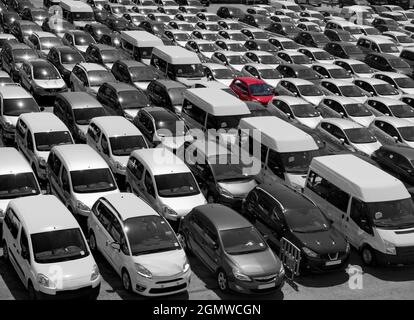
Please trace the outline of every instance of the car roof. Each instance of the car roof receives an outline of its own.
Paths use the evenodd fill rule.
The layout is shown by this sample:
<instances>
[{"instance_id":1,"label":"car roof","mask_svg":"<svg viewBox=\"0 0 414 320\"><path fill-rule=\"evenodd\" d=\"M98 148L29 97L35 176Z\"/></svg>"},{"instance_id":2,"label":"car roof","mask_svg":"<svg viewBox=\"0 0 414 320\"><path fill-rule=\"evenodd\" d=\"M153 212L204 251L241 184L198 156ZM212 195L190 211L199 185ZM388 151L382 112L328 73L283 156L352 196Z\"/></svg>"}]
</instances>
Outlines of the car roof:
<instances>
[{"instance_id":1,"label":"car roof","mask_svg":"<svg viewBox=\"0 0 414 320\"><path fill-rule=\"evenodd\" d=\"M260 50L250 50L246 52L245 53L245 54L249 53L253 53L259 56L273 56L273 54L269 52Z\"/></svg>"},{"instance_id":2,"label":"car roof","mask_svg":"<svg viewBox=\"0 0 414 320\"><path fill-rule=\"evenodd\" d=\"M91 122L97 125L107 137L127 136L138 135L142 135L139 129L130 122L130 121L123 117L119 116L104 116L100 117L97 117L91 120Z\"/></svg>"},{"instance_id":3,"label":"car roof","mask_svg":"<svg viewBox=\"0 0 414 320\"><path fill-rule=\"evenodd\" d=\"M307 207L308 208L315 208L314 204L306 197L302 194L284 184L278 183L262 183L257 186L256 189L261 189L275 198L281 205L284 210Z\"/></svg>"},{"instance_id":4,"label":"car roof","mask_svg":"<svg viewBox=\"0 0 414 320\"><path fill-rule=\"evenodd\" d=\"M0 86L0 96L4 99L26 98L32 98L32 96L22 87L15 85L17 86Z\"/></svg>"},{"instance_id":5,"label":"car roof","mask_svg":"<svg viewBox=\"0 0 414 320\"><path fill-rule=\"evenodd\" d=\"M322 79L321 82L327 82L333 84L337 86L343 86L356 85L351 82L343 80L328 78L326 79Z\"/></svg>"},{"instance_id":6,"label":"car roof","mask_svg":"<svg viewBox=\"0 0 414 320\"><path fill-rule=\"evenodd\" d=\"M325 118L321 120L321 122L333 124L342 129L363 128L363 126L351 120L339 118Z\"/></svg>"},{"instance_id":7,"label":"car roof","mask_svg":"<svg viewBox=\"0 0 414 320\"><path fill-rule=\"evenodd\" d=\"M372 52L367 54L370 55L374 55L379 56L390 59L397 59L400 57L397 57L391 54L386 53ZM393 43L391 39L390 41Z\"/></svg>"},{"instance_id":8,"label":"car roof","mask_svg":"<svg viewBox=\"0 0 414 320\"><path fill-rule=\"evenodd\" d=\"M0 147L0 175L7 174L14 174L22 172L32 172L30 165L26 159L16 148L12 147Z\"/></svg>"},{"instance_id":9,"label":"car roof","mask_svg":"<svg viewBox=\"0 0 414 320\"><path fill-rule=\"evenodd\" d=\"M193 210L198 213L209 219L210 222L215 226L217 230L227 230L251 227L252 225L249 221L232 209L226 206L219 204L206 204L194 208Z\"/></svg>"},{"instance_id":10,"label":"car roof","mask_svg":"<svg viewBox=\"0 0 414 320\"><path fill-rule=\"evenodd\" d=\"M56 38L58 37L54 34L50 32L38 31L34 32L33 33L33 34L38 36L39 38L46 37L51 37Z\"/></svg>"},{"instance_id":11,"label":"car roof","mask_svg":"<svg viewBox=\"0 0 414 320\"><path fill-rule=\"evenodd\" d=\"M364 62L359 60L353 59L346 59L336 58L335 61L341 61L346 63L350 65L361 64L367 64Z\"/></svg>"},{"instance_id":12,"label":"car roof","mask_svg":"<svg viewBox=\"0 0 414 320\"><path fill-rule=\"evenodd\" d=\"M262 84L266 82L262 80L254 77L250 77L246 76L244 77L237 77L233 80L239 80L244 82L248 85L253 84Z\"/></svg>"},{"instance_id":13,"label":"car roof","mask_svg":"<svg viewBox=\"0 0 414 320\"><path fill-rule=\"evenodd\" d=\"M71 105L72 109L94 108L100 107L103 108L103 107L98 100L96 100L93 96L88 93L84 92L66 92L58 94L59 95L63 98Z\"/></svg>"},{"instance_id":14,"label":"car roof","mask_svg":"<svg viewBox=\"0 0 414 320\"><path fill-rule=\"evenodd\" d=\"M155 120L160 121L166 121L170 120L175 121L179 121L181 120L178 115L163 107L153 106L155 107L145 107L141 109L141 110L145 111L152 116Z\"/></svg>"},{"instance_id":15,"label":"car roof","mask_svg":"<svg viewBox=\"0 0 414 320\"><path fill-rule=\"evenodd\" d=\"M221 144L220 144L213 140L209 140L197 139L191 144L192 148L196 149L202 152L206 157L210 157L218 155L231 155L231 151Z\"/></svg>"},{"instance_id":16,"label":"car roof","mask_svg":"<svg viewBox=\"0 0 414 320\"><path fill-rule=\"evenodd\" d=\"M312 66L319 66L324 68L328 70L337 69L343 69L342 67L332 63L313 63Z\"/></svg>"},{"instance_id":17,"label":"car roof","mask_svg":"<svg viewBox=\"0 0 414 320\"><path fill-rule=\"evenodd\" d=\"M118 214L122 221L132 218L146 216L160 216L149 204L139 197L132 193L114 193L101 197L100 199L108 203Z\"/></svg>"},{"instance_id":18,"label":"car roof","mask_svg":"<svg viewBox=\"0 0 414 320\"><path fill-rule=\"evenodd\" d=\"M151 171L153 175L158 175L178 173L182 173L191 172L190 170L180 158L174 154L169 150L165 148L155 148L151 149L143 149L135 150L130 154L139 160Z\"/></svg>"},{"instance_id":19,"label":"car roof","mask_svg":"<svg viewBox=\"0 0 414 320\"><path fill-rule=\"evenodd\" d=\"M403 78L408 78L408 76L404 74L396 72L379 71L377 72L375 72L374 75L378 75L379 74L391 77L392 79L396 78L405 77Z\"/></svg>"},{"instance_id":20,"label":"car roof","mask_svg":"<svg viewBox=\"0 0 414 320\"><path fill-rule=\"evenodd\" d=\"M78 65L84 69L88 72L93 71L108 71L109 73L108 69L101 65L96 63L81 62L76 64Z\"/></svg>"},{"instance_id":21,"label":"car roof","mask_svg":"<svg viewBox=\"0 0 414 320\"><path fill-rule=\"evenodd\" d=\"M68 171L84 170L88 169L103 168L108 168L108 165L102 157L93 149L89 145L83 144L73 144L69 145L61 145L53 147L52 150L55 154L60 155L61 160L66 164Z\"/></svg>"},{"instance_id":22,"label":"car roof","mask_svg":"<svg viewBox=\"0 0 414 320\"><path fill-rule=\"evenodd\" d=\"M68 129L64 123L57 116L52 113L48 112L34 112L30 113L26 113L22 114L19 118L25 122L25 123L33 134L37 132L43 132L64 131L68 131Z\"/></svg>"},{"instance_id":23,"label":"car roof","mask_svg":"<svg viewBox=\"0 0 414 320\"><path fill-rule=\"evenodd\" d=\"M106 82L107 85L112 88L117 92L126 91L138 91L138 89L136 89L136 87L127 83L121 82Z\"/></svg>"},{"instance_id":24,"label":"car roof","mask_svg":"<svg viewBox=\"0 0 414 320\"><path fill-rule=\"evenodd\" d=\"M67 208L54 195L37 195L39 196L24 197L11 200L9 204L21 220L25 227L26 233L31 234L76 228L76 229L80 230L79 224Z\"/></svg>"},{"instance_id":25,"label":"car roof","mask_svg":"<svg viewBox=\"0 0 414 320\"><path fill-rule=\"evenodd\" d=\"M226 66L221 64L215 63L202 63L202 65L212 69L230 69Z\"/></svg>"}]
</instances>

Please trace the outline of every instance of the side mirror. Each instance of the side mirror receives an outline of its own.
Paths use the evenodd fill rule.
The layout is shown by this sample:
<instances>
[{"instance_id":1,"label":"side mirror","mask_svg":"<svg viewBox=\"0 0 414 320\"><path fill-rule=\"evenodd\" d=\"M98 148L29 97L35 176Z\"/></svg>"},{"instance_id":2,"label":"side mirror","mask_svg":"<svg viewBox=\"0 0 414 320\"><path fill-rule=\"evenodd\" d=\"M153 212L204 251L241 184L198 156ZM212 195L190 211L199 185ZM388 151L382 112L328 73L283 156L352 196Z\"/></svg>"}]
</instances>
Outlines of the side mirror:
<instances>
[{"instance_id":1,"label":"side mirror","mask_svg":"<svg viewBox=\"0 0 414 320\"><path fill-rule=\"evenodd\" d=\"M345 139L343 138L341 138L339 139L342 145L346 144L345 143Z\"/></svg>"},{"instance_id":2,"label":"side mirror","mask_svg":"<svg viewBox=\"0 0 414 320\"><path fill-rule=\"evenodd\" d=\"M112 242L111 245L112 248L116 250L120 250L120 248L121 248L119 243L115 242Z\"/></svg>"},{"instance_id":3,"label":"side mirror","mask_svg":"<svg viewBox=\"0 0 414 320\"><path fill-rule=\"evenodd\" d=\"M393 140L394 139L396 143L397 141L398 143L399 139L397 136L393 136Z\"/></svg>"},{"instance_id":4,"label":"side mirror","mask_svg":"<svg viewBox=\"0 0 414 320\"><path fill-rule=\"evenodd\" d=\"M338 113L343 117L345 117L345 114L342 112Z\"/></svg>"},{"instance_id":5,"label":"side mirror","mask_svg":"<svg viewBox=\"0 0 414 320\"><path fill-rule=\"evenodd\" d=\"M288 118L292 118L292 115L290 113L286 113L286 114Z\"/></svg>"}]
</instances>

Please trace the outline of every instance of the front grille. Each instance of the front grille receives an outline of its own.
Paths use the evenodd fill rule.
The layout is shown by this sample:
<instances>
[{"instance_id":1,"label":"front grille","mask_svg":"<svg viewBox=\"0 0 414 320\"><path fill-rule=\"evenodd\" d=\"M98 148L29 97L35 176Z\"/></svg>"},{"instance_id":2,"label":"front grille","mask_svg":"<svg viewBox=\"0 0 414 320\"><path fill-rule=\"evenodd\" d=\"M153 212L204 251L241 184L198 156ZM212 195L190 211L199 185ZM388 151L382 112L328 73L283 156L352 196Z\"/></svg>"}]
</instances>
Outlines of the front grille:
<instances>
[{"instance_id":1,"label":"front grille","mask_svg":"<svg viewBox=\"0 0 414 320\"><path fill-rule=\"evenodd\" d=\"M163 284L168 283L181 281L182 279L183 278L180 278L176 279L169 280L159 281L155 283L157 284Z\"/></svg>"},{"instance_id":2,"label":"front grille","mask_svg":"<svg viewBox=\"0 0 414 320\"><path fill-rule=\"evenodd\" d=\"M346 254L345 252L330 252L332 253L322 254L321 257L324 260L333 261L338 260L343 258Z\"/></svg>"},{"instance_id":3,"label":"front grille","mask_svg":"<svg viewBox=\"0 0 414 320\"><path fill-rule=\"evenodd\" d=\"M406 247L396 247L396 252L397 256L404 257L414 258L414 246L408 246Z\"/></svg>"},{"instance_id":4,"label":"front grille","mask_svg":"<svg viewBox=\"0 0 414 320\"><path fill-rule=\"evenodd\" d=\"M276 280L277 276L278 275L274 274L273 275L262 277L256 277L253 279L257 282L266 283L268 282L272 282Z\"/></svg>"},{"instance_id":5,"label":"front grille","mask_svg":"<svg viewBox=\"0 0 414 320\"><path fill-rule=\"evenodd\" d=\"M172 292L180 290L185 289L187 285L188 284L184 283L182 284L177 286L173 286L164 288L153 288L149 290L149 293L152 294L160 294Z\"/></svg>"}]
</instances>

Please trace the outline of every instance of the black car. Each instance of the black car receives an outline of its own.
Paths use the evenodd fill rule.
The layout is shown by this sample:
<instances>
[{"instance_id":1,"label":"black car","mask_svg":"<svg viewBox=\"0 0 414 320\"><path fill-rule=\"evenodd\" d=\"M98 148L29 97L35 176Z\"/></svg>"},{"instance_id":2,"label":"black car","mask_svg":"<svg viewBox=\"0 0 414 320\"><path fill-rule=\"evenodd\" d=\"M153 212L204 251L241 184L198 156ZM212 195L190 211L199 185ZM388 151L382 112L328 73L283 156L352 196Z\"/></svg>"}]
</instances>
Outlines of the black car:
<instances>
[{"instance_id":1,"label":"black car","mask_svg":"<svg viewBox=\"0 0 414 320\"><path fill-rule=\"evenodd\" d=\"M112 32L110 28L107 26L101 23L95 22L96 23L86 24L84 27L83 31L84 31L90 34L95 40L95 41L99 42L103 34L109 34Z\"/></svg>"},{"instance_id":2,"label":"black car","mask_svg":"<svg viewBox=\"0 0 414 320\"><path fill-rule=\"evenodd\" d=\"M309 47L316 47L323 48L330 40L323 34L319 32L311 31L306 31L302 32L298 32L300 33L293 39L299 44Z\"/></svg>"},{"instance_id":3,"label":"black car","mask_svg":"<svg viewBox=\"0 0 414 320\"><path fill-rule=\"evenodd\" d=\"M244 16L244 12L239 8L238 7L226 6L222 6L217 10L217 14L220 18L227 19L238 19L243 17Z\"/></svg>"},{"instance_id":4,"label":"black car","mask_svg":"<svg viewBox=\"0 0 414 320\"><path fill-rule=\"evenodd\" d=\"M104 23L112 30L118 32L124 31L129 29L130 26L127 20L123 18L121 18L114 16L109 16ZM132 27L133 29L137 29L139 27Z\"/></svg>"},{"instance_id":5,"label":"black car","mask_svg":"<svg viewBox=\"0 0 414 320\"><path fill-rule=\"evenodd\" d=\"M276 22L272 22L269 27L265 28L265 30L266 30L273 33L284 36L291 39L294 39L299 33L302 30L296 27L293 23L283 22L278 23Z\"/></svg>"},{"instance_id":6,"label":"black car","mask_svg":"<svg viewBox=\"0 0 414 320\"><path fill-rule=\"evenodd\" d=\"M376 161L380 166L383 169L404 182L412 186L414 185L414 149L406 146L401 146L383 145L371 155L372 159Z\"/></svg>"},{"instance_id":7,"label":"black car","mask_svg":"<svg viewBox=\"0 0 414 320\"><path fill-rule=\"evenodd\" d=\"M156 68L144 64L135 60L118 60L112 65L111 71L117 80L126 83L133 85L143 90L147 90L147 88L150 82L157 79L164 78L159 72Z\"/></svg>"},{"instance_id":8,"label":"black car","mask_svg":"<svg viewBox=\"0 0 414 320\"><path fill-rule=\"evenodd\" d=\"M184 99L183 94L187 87L179 82L171 80L154 80L150 82L147 88L147 93L152 103L159 106L162 106L172 111L176 112L180 112Z\"/></svg>"},{"instance_id":9,"label":"black car","mask_svg":"<svg viewBox=\"0 0 414 320\"><path fill-rule=\"evenodd\" d=\"M282 184L261 184L251 191L243 204L243 214L260 232L275 251L280 252L282 237L288 240L301 249L301 258L300 267L301 271L324 272L343 269L347 266L350 253L350 246L342 235L334 228L329 220L325 215L310 199L298 192Z\"/></svg>"},{"instance_id":10,"label":"black car","mask_svg":"<svg viewBox=\"0 0 414 320\"><path fill-rule=\"evenodd\" d=\"M0 25L2 26L5 33L10 33L10 30L13 23L21 19L17 12L11 11L2 11L0 14Z\"/></svg>"},{"instance_id":11,"label":"black car","mask_svg":"<svg viewBox=\"0 0 414 320\"><path fill-rule=\"evenodd\" d=\"M381 53L369 53L365 58L364 62L371 67L378 70L384 71L397 72L405 74L411 77L413 76L413 72L409 64L402 59L393 55L389 54Z\"/></svg>"},{"instance_id":12,"label":"black car","mask_svg":"<svg viewBox=\"0 0 414 320\"><path fill-rule=\"evenodd\" d=\"M285 64L281 64L275 69L278 71L282 74L284 78L299 78L310 81L314 83L319 83L322 78L318 73L311 68L303 65L298 64L294 64L284 63Z\"/></svg>"},{"instance_id":13,"label":"black car","mask_svg":"<svg viewBox=\"0 0 414 320\"><path fill-rule=\"evenodd\" d=\"M74 48L66 46L59 47L55 47L51 48L46 59L53 64L59 72L67 84L69 84L69 78L72 71L74 65L78 63L85 62L84 58L79 52L79 51Z\"/></svg>"},{"instance_id":14,"label":"black car","mask_svg":"<svg viewBox=\"0 0 414 320\"><path fill-rule=\"evenodd\" d=\"M165 24L161 22L149 21L143 21L138 25L138 29L140 29L146 31L159 37L161 37L167 28L168 29Z\"/></svg>"},{"instance_id":15,"label":"black car","mask_svg":"<svg viewBox=\"0 0 414 320\"><path fill-rule=\"evenodd\" d=\"M348 42L356 42L357 40L351 33L345 30L339 29L325 29L324 34L330 41L337 42L343 41Z\"/></svg>"},{"instance_id":16,"label":"black car","mask_svg":"<svg viewBox=\"0 0 414 320\"><path fill-rule=\"evenodd\" d=\"M36 59L38 58L37 52L26 45L21 43L13 42L9 41L4 44L2 49L1 58L1 64L3 69L12 77L13 81L18 82L20 64L21 65L25 61Z\"/></svg>"},{"instance_id":17,"label":"black car","mask_svg":"<svg viewBox=\"0 0 414 320\"><path fill-rule=\"evenodd\" d=\"M137 114L139 109L150 106L151 104L147 96L144 91L126 83L119 82L115 83L111 82L102 84L99 89L96 98L104 107L108 115L122 116L131 121L132 121Z\"/></svg>"},{"instance_id":18,"label":"black car","mask_svg":"<svg viewBox=\"0 0 414 320\"><path fill-rule=\"evenodd\" d=\"M43 31L41 27L35 23L31 21L23 20L17 20L12 24L10 29L10 33L14 35L20 42L24 42L24 40L28 38L33 32L41 32Z\"/></svg>"},{"instance_id":19,"label":"black car","mask_svg":"<svg viewBox=\"0 0 414 320\"><path fill-rule=\"evenodd\" d=\"M395 20L388 18L380 17L373 19L372 26L373 26L381 32L390 31L400 31L400 29L398 24Z\"/></svg>"},{"instance_id":20,"label":"black car","mask_svg":"<svg viewBox=\"0 0 414 320\"><path fill-rule=\"evenodd\" d=\"M105 23L109 16L110 16L108 12L106 10L95 8L93 8L94 16L96 21L100 23Z\"/></svg>"},{"instance_id":21,"label":"black car","mask_svg":"<svg viewBox=\"0 0 414 320\"><path fill-rule=\"evenodd\" d=\"M267 17L263 15L257 14L246 14L237 21L247 24L253 27L264 28L269 27L272 21Z\"/></svg>"},{"instance_id":22,"label":"black car","mask_svg":"<svg viewBox=\"0 0 414 320\"><path fill-rule=\"evenodd\" d=\"M330 42L325 45L324 50L337 57L347 59L352 59L359 60L363 61L365 57L364 53L354 44L347 42L342 41L340 42Z\"/></svg>"},{"instance_id":23,"label":"black car","mask_svg":"<svg viewBox=\"0 0 414 320\"><path fill-rule=\"evenodd\" d=\"M85 54L85 58L86 62L97 63L105 66L111 69L113 63L118 60L127 59L131 58L126 52L110 46L103 44L90 44L86 50Z\"/></svg>"},{"instance_id":24,"label":"black car","mask_svg":"<svg viewBox=\"0 0 414 320\"><path fill-rule=\"evenodd\" d=\"M275 46L273 45L268 41L266 40L250 39L245 42L244 45L248 50L255 50L264 51L268 52L275 53L280 50Z\"/></svg>"},{"instance_id":25,"label":"black car","mask_svg":"<svg viewBox=\"0 0 414 320\"><path fill-rule=\"evenodd\" d=\"M41 8L26 7L22 12L21 15L22 20L28 20L37 23L42 24L43 22L49 15L47 11Z\"/></svg>"}]
</instances>

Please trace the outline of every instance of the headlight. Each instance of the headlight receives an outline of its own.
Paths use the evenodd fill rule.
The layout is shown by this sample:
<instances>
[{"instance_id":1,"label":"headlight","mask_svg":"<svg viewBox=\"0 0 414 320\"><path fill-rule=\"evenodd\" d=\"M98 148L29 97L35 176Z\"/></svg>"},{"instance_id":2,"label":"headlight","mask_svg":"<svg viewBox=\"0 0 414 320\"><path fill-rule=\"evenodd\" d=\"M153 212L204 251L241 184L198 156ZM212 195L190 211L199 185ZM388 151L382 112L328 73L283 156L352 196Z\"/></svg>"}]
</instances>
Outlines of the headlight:
<instances>
[{"instance_id":1,"label":"headlight","mask_svg":"<svg viewBox=\"0 0 414 320\"><path fill-rule=\"evenodd\" d=\"M135 263L135 267L138 274L146 278L152 278L152 273L147 269L143 266L137 263Z\"/></svg>"},{"instance_id":2,"label":"headlight","mask_svg":"<svg viewBox=\"0 0 414 320\"><path fill-rule=\"evenodd\" d=\"M234 196L234 195L230 193L230 192L223 188L219 186L218 185L218 190L221 196L223 196L227 198L233 198Z\"/></svg>"},{"instance_id":3,"label":"headlight","mask_svg":"<svg viewBox=\"0 0 414 320\"><path fill-rule=\"evenodd\" d=\"M177 212L174 211L174 210L167 206L164 206L163 209L163 213L166 215L178 215Z\"/></svg>"},{"instance_id":4,"label":"headlight","mask_svg":"<svg viewBox=\"0 0 414 320\"><path fill-rule=\"evenodd\" d=\"M315 258L318 257L318 254L313 251L310 249L306 247L303 247L302 249L307 256Z\"/></svg>"},{"instance_id":5,"label":"headlight","mask_svg":"<svg viewBox=\"0 0 414 320\"><path fill-rule=\"evenodd\" d=\"M43 274L40 274L40 272L37 276L37 281L41 286L49 288L54 288L55 286L55 285L48 277Z\"/></svg>"},{"instance_id":6,"label":"headlight","mask_svg":"<svg viewBox=\"0 0 414 320\"><path fill-rule=\"evenodd\" d=\"M395 245L390 242L386 240L384 240L385 250L386 254L395 255L396 255L396 250Z\"/></svg>"},{"instance_id":7,"label":"headlight","mask_svg":"<svg viewBox=\"0 0 414 320\"><path fill-rule=\"evenodd\" d=\"M94 263L93 269L90 280L93 281L95 281L100 275L99 269L97 265L95 264Z\"/></svg>"},{"instance_id":8,"label":"headlight","mask_svg":"<svg viewBox=\"0 0 414 320\"><path fill-rule=\"evenodd\" d=\"M183 266L183 271L184 273L188 271L190 269L190 265L187 260L186 260Z\"/></svg>"},{"instance_id":9,"label":"headlight","mask_svg":"<svg viewBox=\"0 0 414 320\"><path fill-rule=\"evenodd\" d=\"M252 280L249 276L242 274L238 269L234 269L232 270L234 277L238 280L247 282L251 282Z\"/></svg>"},{"instance_id":10,"label":"headlight","mask_svg":"<svg viewBox=\"0 0 414 320\"><path fill-rule=\"evenodd\" d=\"M90 211L90 208L82 202L81 201L77 201L76 206L77 209L84 211Z\"/></svg>"}]
</instances>

